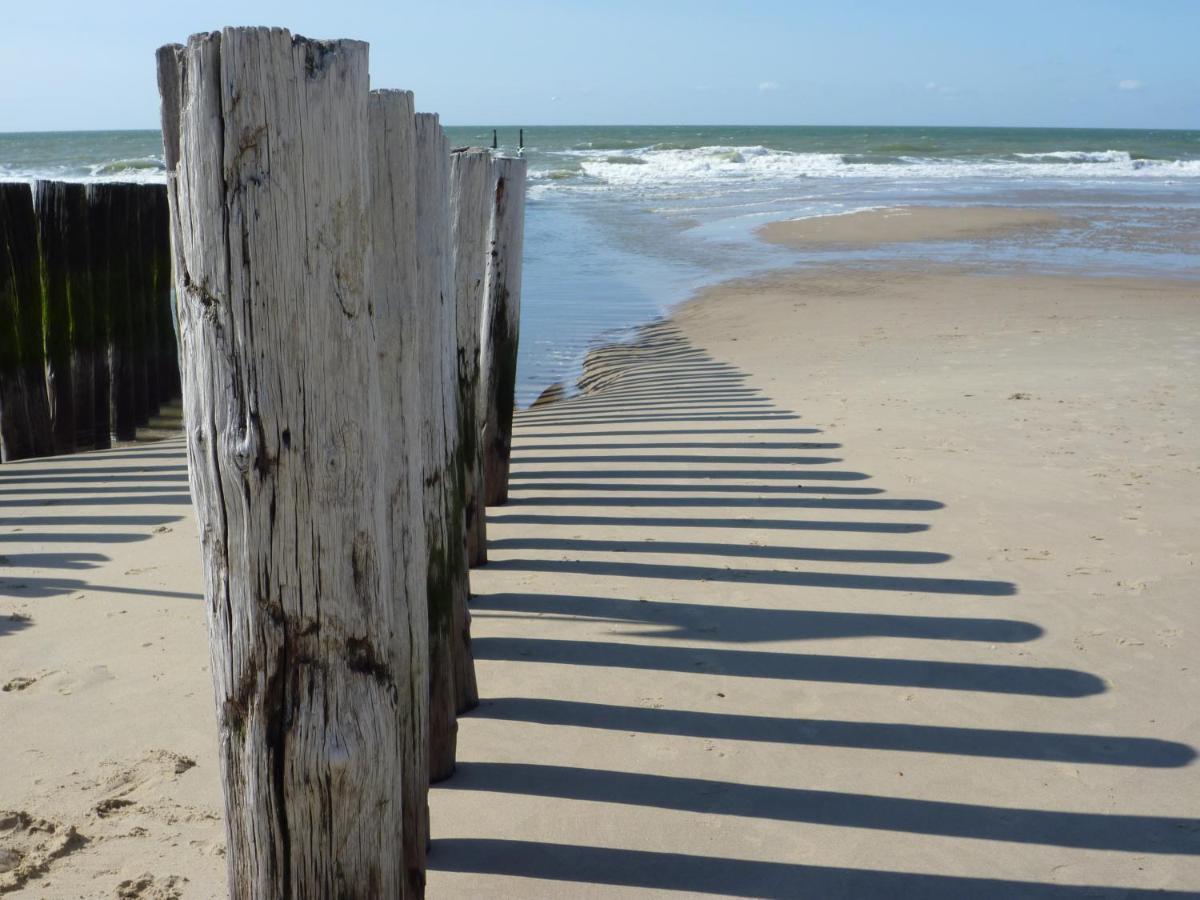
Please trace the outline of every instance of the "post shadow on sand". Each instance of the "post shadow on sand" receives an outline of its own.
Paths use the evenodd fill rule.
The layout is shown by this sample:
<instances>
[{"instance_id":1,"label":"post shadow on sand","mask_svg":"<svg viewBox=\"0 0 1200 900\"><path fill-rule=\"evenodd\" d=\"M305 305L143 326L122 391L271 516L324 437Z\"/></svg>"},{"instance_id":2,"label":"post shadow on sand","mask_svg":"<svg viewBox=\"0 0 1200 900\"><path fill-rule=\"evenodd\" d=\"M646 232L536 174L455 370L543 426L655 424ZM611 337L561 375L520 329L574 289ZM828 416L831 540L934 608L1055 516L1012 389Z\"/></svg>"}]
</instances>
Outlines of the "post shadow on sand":
<instances>
[{"instance_id":1,"label":"post shadow on sand","mask_svg":"<svg viewBox=\"0 0 1200 900\"><path fill-rule=\"evenodd\" d=\"M463 762L446 788L632 805L717 815L1049 846L1153 854L1200 855L1200 819L1180 817L1069 812L960 803L727 782L670 776L559 766L493 762Z\"/></svg>"},{"instance_id":2,"label":"post shadow on sand","mask_svg":"<svg viewBox=\"0 0 1200 900\"><path fill-rule=\"evenodd\" d=\"M925 900L1014 900L1133 900L1144 897L1159 900L1194 898L1194 892L1052 884L1037 882L793 864L720 857L500 839L455 838L434 840L428 863L430 870L531 878L578 884L595 884L777 900L793 900L797 897L830 898L921 898Z\"/></svg>"},{"instance_id":3,"label":"post shadow on sand","mask_svg":"<svg viewBox=\"0 0 1200 900\"><path fill-rule=\"evenodd\" d=\"M191 502L190 493L163 494L114 495L105 493L101 495L91 496L65 496L49 499L30 496L24 499L9 499L0 496L0 508L35 508L61 506L73 507L78 506L106 506L121 507L133 505L176 505L189 506Z\"/></svg>"},{"instance_id":4,"label":"post shadow on sand","mask_svg":"<svg viewBox=\"0 0 1200 900\"><path fill-rule=\"evenodd\" d=\"M592 540L577 538L530 538L497 539L490 546L498 550L543 550L563 552L589 552L698 555L765 560L924 565L948 562L952 557L947 553L900 550L769 546L757 544L648 540Z\"/></svg>"},{"instance_id":5,"label":"post shadow on sand","mask_svg":"<svg viewBox=\"0 0 1200 900\"><path fill-rule=\"evenodd\" d=\"M472 716L479 718L647 734L674 735L699 738L1025 760L1092 765L1108 765L1153 768L1178 768L1193 764L1198 753L1191 747L1181 743L1152 738L887 723L762 716L626 706L539 698L508 697L484 700Z\"/></svg>"},{"instance_id":6,"label":"post shadow on sand","mask_svg":"<svg viewBox=\"0 0 1200 900\"><path fill-rule=\"evenodd\" d=\"M472 640L476 660L498 660L772 679L1022 695L1052 698L1081 698L1105 692L1104 681L1090 673L1064 668L815 654L664 646L655 644L603 642L529 638L480 637Z\"/></svg>"},{"instance_id":7,"label":"post shadow on sand","mask_svg":"<svg viewBox=\"0 0 1200 900\"><path fill-rule=\"evenodd\" d=\"M1017 592L1014 584L1007 582L977 579L943 578L781 570L737 569L715 566L652 564L618 561L584 560L498 559L489 563L489 569L496 571L524 571L585 574L601 577L629 577L643 579L665 579L683 581L707 581L784 586L988 596L1012 596Z\"/></svg>"},{"instance_id":8,"label":"post shadow on sand","mask_svg":"<svg viewBox=\"0 0 1200 900\"><path fill-rule=\"evenodd\" d=\"M124 586L97 584L77 579L15 576L0 579L0 596L6 596L36 599L42 599L79 593L96 592L168 599L203 600L203 593L170 591L159 589L147 589Z\"/></svg>"},{"instance_id":9,"label":"post shadow on sand","mask_svg":"<svg viewBox=\"0 0 1200 900\"><path fill-rule=\"evenodd\" d=\"M886 637L910 639L1008 643L1030 642L1042 636L1042 629L1031 623L1008 619L902 615L814 610L761 608L738 605L699 604L572 595L499 593L477 596L472 603L472 616L502 615L511 619L515 613L531 619L552 617L657 626L657 630L637 629L638 639L668 638L742 644L788 640L821 640L860 637Z\"/></svg>"},{"instance_id":10,"label":"post shadow on sand","mask_svg":"<svg viewBox=\"0 0 1200 900\"><path fill-rule=\"evenodd\" d=\"M79 551L66 551L58 553L8 553L0 554L0 585L7 569L20 567L25 568L79 570L98 568L101 563L108 561L110 557L98 553Z\"/></svg>"},{"instance_id":11,"label":"post shadow on sand","mask_svg":"<svg viewBox=\"0 0 1200 900\"><path fill-rule=\"evenodd\" d=\"M22 631L32 626L33 623L31 618L23 614L15 613L6 615L0 615L0 637Z\"/></svg>"},{"instance_id":12,"label":"post shadow on sand","mask_svg":"<svg viewBox=\"0 0 1200 900\"><path fill-rule=\"evenodd\" d=\"M690 527L710 529L734 529L819 531L900 534L916 533L929 530L930 526L924 523L859 522L820 520L742 518L735 519L690 517L589 516L561 514L507 514L489 510L489 522L534 525L579 525L601 527Z\"/></svg>"}]
</instances>

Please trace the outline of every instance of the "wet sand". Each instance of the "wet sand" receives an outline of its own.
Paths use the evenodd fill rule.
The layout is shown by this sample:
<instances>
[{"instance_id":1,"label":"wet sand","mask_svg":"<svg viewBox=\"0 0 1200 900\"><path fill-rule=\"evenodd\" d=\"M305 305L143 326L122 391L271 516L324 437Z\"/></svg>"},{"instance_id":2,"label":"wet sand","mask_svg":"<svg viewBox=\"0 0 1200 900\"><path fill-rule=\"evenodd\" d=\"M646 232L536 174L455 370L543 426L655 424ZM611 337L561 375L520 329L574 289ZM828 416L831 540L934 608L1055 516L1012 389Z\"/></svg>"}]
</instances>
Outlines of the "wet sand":
<instances>
[{"instance_id":1,"label":"wet sand","mask_svg":"<svg viewBox=\"0 0 1200 900\"><path fill-rule=\"evenodd\" d=\"M899 242L938 240L968 240L999 236L1033 229L1061 226L1068 222L1067 218L1051 210L1041 209L975 206L971 207L897 207L867 210L846 214L773 222L759 228L757 234L766 241L800 249L824 245L863 247Z\"/></svg>"},{"instance_id":2,"label":"wet sand","mask_svg":"<svg viewBox=\"0 0 1200 900\"><path fill-rule=\"evenodd\" d=\"M1200 891L1200 793L1195 538L1200 497L1200 305L1194 283L1046 277L981 277L953 271L874 270L787 274L712 289L628 346L595 355L584 378L591 392L520 415L510 504L490 511L490 566L473 573L475 642L482 707L460 723L460 772L431 793L430 897L666 897L680 892L775 897L1093 897ZM7 766L0 767L0 808L18 811L0 842L45 867L12 896L145 896L221 897L224 887L223 840L198 548L179 442L0 467L0 686Z\"/></svg>"}]
</instances>

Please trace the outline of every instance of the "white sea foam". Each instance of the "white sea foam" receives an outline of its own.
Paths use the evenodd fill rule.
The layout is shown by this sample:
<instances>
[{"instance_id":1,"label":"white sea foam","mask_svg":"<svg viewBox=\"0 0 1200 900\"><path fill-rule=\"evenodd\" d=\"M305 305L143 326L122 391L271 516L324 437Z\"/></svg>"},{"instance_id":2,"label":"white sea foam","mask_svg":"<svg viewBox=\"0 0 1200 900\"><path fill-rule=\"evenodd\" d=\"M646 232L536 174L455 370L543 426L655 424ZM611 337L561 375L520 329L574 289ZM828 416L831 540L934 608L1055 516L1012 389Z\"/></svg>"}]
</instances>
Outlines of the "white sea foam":
<instances>
[{"instance_id":1,"label":"white sea foam","mask_svg":"<svg viewBox=\"0 0 1200 900\"><path fill-rule=\"evenodd\" d=\"M81 166L62 164L27 167L0 164L0 181L22 181L31 183L40 179L45 179L81 183L121 182L156 183L165 183L165 165L160 157L149 156L129 159L121 159Z\"/></svg>"},{"instance_id":2,"label":"white sea foam","mask_svg":"<svg viewBox=\"0 0 1200 900\"><path fill-rule=\"evenodd\" d=\"M580 166L589 187L629 188L639 192L701 184L721 184L731 187L738 182L758 183L802 179L885 179L890 181L955 180L977 178L992 179L1092 181L1096 180L1200 178L1200 160L1161 160L1133 159L1127 151L1060 151L1014 154L1012 158L966 159L906 156L883 162L869 162L834 153L795 153L758 146L711 146L689 149L655 149L651 147L615 152L576 149L562 153ZM558 176L562 187L584 187L578 181Z\"/></svg>"}]
</instances>

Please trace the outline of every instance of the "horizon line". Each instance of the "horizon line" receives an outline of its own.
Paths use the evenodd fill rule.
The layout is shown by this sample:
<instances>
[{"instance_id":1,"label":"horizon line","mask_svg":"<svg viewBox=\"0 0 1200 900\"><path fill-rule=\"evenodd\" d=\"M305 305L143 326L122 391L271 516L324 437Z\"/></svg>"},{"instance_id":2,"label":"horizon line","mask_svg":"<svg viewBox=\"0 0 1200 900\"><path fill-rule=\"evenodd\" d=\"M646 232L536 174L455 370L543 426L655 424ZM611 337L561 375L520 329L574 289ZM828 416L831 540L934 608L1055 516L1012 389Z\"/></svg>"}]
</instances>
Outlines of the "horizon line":
<instances>
[{"instance_id":1,"label":"horizon line","mask_svg":"<svg viewBox=\"0 0 1200 900\"><path fill-rule=\"evenodd\" d=\"M577 123L557 124L535 123L450 124L442 121L443 128L629 128L692 128L705 129L740 128L785 129L793 128L852 129L883 128L905 129L1071 131L1161 132L1200 133L1200 128L1115 126L988 125L881 124L877 123L832 124L798 123L787 124L725 123ZM0 136L161 132L161 126L133 128L66 128L0 131Z\"/></svg>"}]
</instances>

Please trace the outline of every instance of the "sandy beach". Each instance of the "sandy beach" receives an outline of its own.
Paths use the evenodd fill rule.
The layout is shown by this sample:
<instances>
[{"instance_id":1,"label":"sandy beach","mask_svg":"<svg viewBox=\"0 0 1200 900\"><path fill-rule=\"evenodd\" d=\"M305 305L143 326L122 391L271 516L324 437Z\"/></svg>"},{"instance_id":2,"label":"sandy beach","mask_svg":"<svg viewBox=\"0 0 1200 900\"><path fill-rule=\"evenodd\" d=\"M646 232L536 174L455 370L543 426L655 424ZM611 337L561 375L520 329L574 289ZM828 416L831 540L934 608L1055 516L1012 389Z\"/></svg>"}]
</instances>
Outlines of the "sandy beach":
<instances>
[{"instance_id":1,"label":"sandy beach","mask_svg":"<svg viewBox=\"0 0 1200 900\"><path fill-rule=\"evenodd\" d=\"M979 239L1063 225L1068 219L1052 210L993 206L963 207L893 207L863 210L842 215L820 216L767 223L756 231L767 242L802 249L824 245L859 247L914 241Z\"/></svg>"},{"instance_id":2,"label":"sandy beach","mask_svg":"<svg viewBox=\"0 0 1200 900\"><path fill-rule=\"evenodd\" d=\"M1200 497L1200 306L1194 281L977 274L909 265L785 272L710 289L627 345L592 354L580 396L520 414L509 504L489 511L490 565L472 573L474 643L482 705L460 723L458 774L431 792L430 897L645 897L686 893L773 897L1184 896L1200 890L1200 797L1195 534ZM224 841L198 547L181 440L0 468L0 715L8 764L0 769L0 889L15 897L224 897ZM864 215L826 220L824 235L844 226L874 234Z\"/></svg>"}]
</instances>

